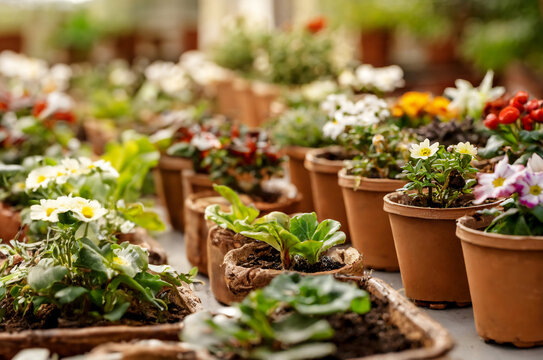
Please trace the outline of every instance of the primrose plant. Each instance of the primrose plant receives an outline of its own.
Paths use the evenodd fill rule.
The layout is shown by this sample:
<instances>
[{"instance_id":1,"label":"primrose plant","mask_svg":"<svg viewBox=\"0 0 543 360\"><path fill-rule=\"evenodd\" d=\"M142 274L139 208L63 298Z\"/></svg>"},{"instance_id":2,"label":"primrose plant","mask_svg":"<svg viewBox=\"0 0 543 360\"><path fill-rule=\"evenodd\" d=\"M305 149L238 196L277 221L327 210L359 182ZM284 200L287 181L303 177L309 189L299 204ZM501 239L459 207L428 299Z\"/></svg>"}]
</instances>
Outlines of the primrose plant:
<instances>
[{"instance_id":1,"label":"primrose plant","mask_svg":"<svg viewBox=\"0 0 543 360\"><path fill-rule=\"evenodd\" d=\"M411 157L414 161L410 161L403 169L402 174L410 181L401 189L410 195L413 204L418 206L440 208L458 207L469 204L468 197L464 196L470 194L476 182L475 175L477 169L472 166L472 161L477 154L477 148L468 142L446 148L438 143L431 144L427 138L419 144L412 144L410 149Z\"/></svg>"},{"instance_id":2,"label":"primrose plant","mask_svg":"<svg viewBox=\"0 0 543 360\"><path fill-rule=\"evenodd\" d=\"M274 278L266 288L253 291L240 303L230 308L225 308L222 313L213 316L208 312L200 312L186 318L186 325L182 333L182 340L195 346L203 347L220 358L230 358L235 355L241 358L262 359L280 359L289 360L319 358L336 353L336 346L331 342L336 330L327 320L327 316L347 313L364 314L371 310L371 302L368 293L351 283L341 282L330 276L301 276L295 273L287 273Z\"/></svg>"},{"instance_id":3,"label":"primrose plant","mask_svg":"<svg viewBox=\"0 0 543 360\"><path fill-rule=\"evenodd\" d=\"M543 236L543 160L538 154L533 154L525 167L521 165L510 165L507 156L497 164L493 174L478 173L479 184L473 189L476 197L476 203L481 203L489 198L508 197L508 199L502 202L499 208L481 211L485 214L496 216L485 231L509 235L520 235Z\"/></svg>"},{"instance_id":4,"label":"primrose plant","mask_svg":"<svg viewBox=\"0 0 543 360\"><path fill-rule=\"evenodd\" d=\"M262 241L268 244L280 252L282 265L284 269L290 269L293 264L293 257L298 256L304 259L310 264L314 264L318 262L323 254L329 249L334 246L344 243L346 238L345 232L339 231L341 225L338 221L327 219L320 223L318 221L315 213L307 213L295 215L291 218L286 214L279 212L272 212L256 221L252 230L241 231L241 234L247 237Z\"/></svg>"}]
</instances>

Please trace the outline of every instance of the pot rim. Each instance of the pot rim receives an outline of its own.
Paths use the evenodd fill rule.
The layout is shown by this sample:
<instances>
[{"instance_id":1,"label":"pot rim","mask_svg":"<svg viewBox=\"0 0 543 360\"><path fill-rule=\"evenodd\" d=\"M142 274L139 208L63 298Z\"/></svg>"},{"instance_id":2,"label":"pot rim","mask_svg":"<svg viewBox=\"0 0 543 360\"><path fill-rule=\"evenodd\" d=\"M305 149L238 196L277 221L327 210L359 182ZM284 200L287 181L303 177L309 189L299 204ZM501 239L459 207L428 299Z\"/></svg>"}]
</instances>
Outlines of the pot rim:
<instances>
[{"instance_id":1,"label":"pot rim","mask_svg":"<svg viewBox=\"0 0 543 360\"><path fill-rule=\"evenodd\" d=\"M337 174L340 169L344 167L344 160L330 160L318 157L320 155L331 152L342 152L342 148L338 146L331 146L327 147L321 148L316 148L307 152L304 161L304 165L307 170L316 172L332 174Z\"/></svg>"},{"instance_id":2,"label":"pot rim","mask_svg":"<svg viewBox=\"0 0 543 360\"><path fill-rule=\"evenodd\" d=\"M177 156L173 156L165 154L160 154L159 162L157 166L159 169L170 170L177 170L181 171L186 170L193 170L193 163L191 159Z\"/></svg>"},{"instance_id":3,"label":"pot rim","mask_svg":"<svg viewBox=\"0 0 543 360\"><path fill-rule=\"evenodd\" d=\"M388 213L408 217L437 220L455 220L461 217L480 210L494 207L500 204L504 200L499 200L491 203L471 206L458 208L439 208L419 207L410 205L400 204L392 200L393 197L397 197L402 194L402 192L396 191L388 194L383 197L384 203L383 210Z\"/></svg>"},{"instance_id":4,"label":"pot rim","mask_svg":"<svg viewBox=\"0 0 543 360\"><path fill-rule=\"evenodd\" d=\"M295 145L289 145L284 147L283 146L282 150L288 157L294 159L304 161L305 158L307 153L308 152L315 149L319 149L320 148L312 147L307 147Z\"/></svg>"},{"instance_id":5,"label":"pot rim","mask_svg":"<svg viewBox=\"0 0 543 360\"><path fill-rule=\"evenodd\" d=\"M457 224L456 235L464 242L484 247L499 249L523 251L543 251L543 236L533 236L509 235L494 233L488 233L477 229L478 225L485 226L491 221L492 217L488 216L484 217L479 220L472 216L464 216L457 220Z\"/></svg>"},{"instance_id":6,"label":"pot rim","mask_svg":"<svg viewBox=\"0 0 543 360\"><path fill-rule=\"evenodd\" d=\"M361 190L377 192L387 192L395 191L399 188L403 187L406 183L406 181L398 179L378 178L370 178L361 176L351 175L346 175L346 168L342 168L338 173L338 182L339 186L355 191ZM356 184L357 179L359 179L359 183Z\"/></svg>"}]
</instances>

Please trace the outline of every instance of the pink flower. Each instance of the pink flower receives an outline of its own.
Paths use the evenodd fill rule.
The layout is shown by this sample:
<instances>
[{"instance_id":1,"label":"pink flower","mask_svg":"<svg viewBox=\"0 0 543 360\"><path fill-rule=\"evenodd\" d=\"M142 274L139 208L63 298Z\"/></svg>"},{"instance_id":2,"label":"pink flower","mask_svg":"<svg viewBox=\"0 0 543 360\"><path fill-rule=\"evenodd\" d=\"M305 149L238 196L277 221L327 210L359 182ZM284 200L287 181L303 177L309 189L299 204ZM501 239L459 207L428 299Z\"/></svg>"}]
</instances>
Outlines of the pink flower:
<instances>
[{"instance_id":1,"label":"pink flower","mask_svg":"<svg viewBox=\"0 0 543 360\"><path fill-rule=\"evenodd\" d=\"M473 191L476 198L473 204L479 204L490 198L508 197L516 191L515 183L518 177L522 174L523 166L519 165L509 165L507 156L497 164L493 174L481 173L477 174L478 180L478 184Z\"/></svg>"},{"instance_id":2,"label":"pink flower","mask_svg":"<svg viewBox=\"0 0 543 360\"><path fill-rule=\"evenodd\" d=\"M522 176L517 179L516 185L516 189L519 194L519 202L529 208L532 208L538 205L543 203L543 173L541 172L536 173L528 170L524 172Z\"/></svg>"}]
</instances>

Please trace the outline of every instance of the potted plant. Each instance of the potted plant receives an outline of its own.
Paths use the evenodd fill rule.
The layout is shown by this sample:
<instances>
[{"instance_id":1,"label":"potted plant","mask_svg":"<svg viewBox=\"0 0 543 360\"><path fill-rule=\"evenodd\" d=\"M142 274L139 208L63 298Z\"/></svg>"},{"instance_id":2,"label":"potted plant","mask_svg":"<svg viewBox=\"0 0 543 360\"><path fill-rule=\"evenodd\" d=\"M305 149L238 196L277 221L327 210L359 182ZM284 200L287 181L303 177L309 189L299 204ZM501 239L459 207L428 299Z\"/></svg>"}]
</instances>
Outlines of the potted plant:
<instances>
[{"instance_id":1,"label":"potted plant","mask_svg":"<svg viewBox=\"0 0 543 360\"><path fill-rule=\"evenodd\" d=\"M322 129L327 119L324 113L318 109L310 107L299 107L301 108L289 109L282 114L271 124L271 135L276 142L288 156L288 167L290 180L302 194L302 199L298 211L306 212L314 210L312 189L308 171L304 166L305 157L307 152L315 148L319 148L330 143L324 137Z\"/></svg>"},{"instance_id":2,"label":"potted plant","mask_svg":"<svg viewBox=\"0 0 543 360\"><path fill-rule=\"evenodd\" d=\"M348 68L342 71L338 77L338 81L341 87L348 89L357 94L364 93L370 93L382 96L387 93L390 93L404 86L405 82L403 78L404 74L402 69L396 65L387 66L378 68L368 64L363 64L353 69Z\"/></svg>"},{"instance_id":3,"label":"potted plant","mask_svg":"<svg viewBox=\"0 0 543 360\"><path fill-rule=\"evenodd\" d=\"M533 154L526 167L515 165L509 165L507 156L498 163L493 173L478 173L479 185L475 186L474 193L479 203L490 197L509 197L496 208L483 211L472 216L466 216L459 219L457 226L457 235L461 239L472 301L476 328L479 335L486 341L494 341L500 343L511 343L518 347L532 347L543 343L543 327L540 321L542 297L538 290L543 257L543 160L539 155Z\"/></svg>"},{"instance_id":4,"label":"potted plant","mask_svg":"<svg viewBox=\"0 0 543 360\"><path fill-rule=\"evenodd\" d=\"M234 249L227 253L224 259L225 273L225 280L229 289L235 296L229 302L241 300L252 290L265 286L276 276L286 271L295 271L301 274L335 274L358 275L363 274L362 256L353 248L334 248L340 244L344 244L346 237L339 229L341 225L338 221L328 219L319 223L315 213L298 214L292 217L280 212L273 212L256 220L239 234L258 241L247 244L238 249Z\"/></svg>"},{"instance_id":5,"label":"potted plant","mask_svg":"<svg viewBox=\"0 0 543 360\"><path fill-rule=\"evenodd\" d=\"M343 146L318 149L307 152L304 164L310 175L315 211L320 219L332 218L337 220L346 227L346 232L349 238L348 225L341 188L338 184L337 175L344 165L344 160L350 160L357 154L347 143ZM372 125L384 120L390 115L386 102L373 95L368 95L356 102L351 101L344 95L329 95L326 101L321 104L321 108L328 113L329 121L324 125L323 130L324 135L337 143L341 144L345 134L353 127L358 126L364 127Z\"/></svg>"},{"instance_id":6,"label":"potted plant","mask_svg":"<svg viewBox=\"0 0 543 360\"><path fill-rule=\"evenodd\" d=\"M167 339L180 330L177 324L184 316L200 309L199 299L186 287L196 273L180 274L168 266L156 266L148 264L148 253L140 247L126 242L117 245L113 231L117 215L96 200L64 195L53 198L42 198L39 203L31 206L29 229L44 223L48 229L46 235L31 244L27 244L14 240L7 244L0 245L0 249L5 258L0 269L0 300L3 316L0 338L5 345L0 352L2 356L11 357L24 347L46 347L62 355L70 355L87 351L101 342L156 337ZM27 182L52 183L51 179L40 181L40 176L34 177L30 175ZM168 326L148 327L159 323L173 323ZM135 325L144 326L131 328Z\"/></svg>"},{"instance_id":7,"label":"potted plant","mask_svg":"<svg viewBox=\"0 0 543 360\"><path fill-rule=\"evenodd\" d=\"M408 132L402 131L395 125L367 126L365 127L353 127L346 135L361 153L348 163L338 174L338 181L342 190L350 231L352 245L364 255L364 262L367 267L388 271L398 271L399 267L388 216L383 210L383 196L404 186L406 181L399 179L403 167L409 159L408 145L411 141L412 137Z\"/></svg>"},{"instance_id":8,"label":"potted plant","mask_svg":"<svg viewBox=\"0 0 543 360\"><path fill-rule=\"evenodd\" d=\"M417 310L413 305L381 281L374 279L346 279L340 282L330 275L320 276L301 276L295 273L278 275L266 288L253 291L241 302L214 314L204 311L186 318L181 340L198 349L206 349L213 355L220 358L279 358L284 359L341 358L358 359L386 354L390 359L411 358L423 359L442 356L453 346L450 338L442 328ZM400 323L413 325L404 328ZM390 316L393 312L398 316Z\"/></svg>"},{"instance_id":9,"label":"potted plant","mask_svg":"<svg viewBox=\"0 0 543 360\"><path fill-rule=\"evenodd\" d=\"M410 149L412 160L404 168L403 173L409 182L398 192L390 193L384 197L384 210L388 213L406 295L418 305L441 309L449 305L465 306L470 304L470 296L462 253L459 239L455 235L455 220L462 216L472 214L479 210L494 206L495 203L474 204L472 189L476 183L475 174L478 170L471 165L478 149L468 143L460 143L447 149L437 143L431 144L427 139L419 144L413 144Z\"/></svg>"}]
</instances>

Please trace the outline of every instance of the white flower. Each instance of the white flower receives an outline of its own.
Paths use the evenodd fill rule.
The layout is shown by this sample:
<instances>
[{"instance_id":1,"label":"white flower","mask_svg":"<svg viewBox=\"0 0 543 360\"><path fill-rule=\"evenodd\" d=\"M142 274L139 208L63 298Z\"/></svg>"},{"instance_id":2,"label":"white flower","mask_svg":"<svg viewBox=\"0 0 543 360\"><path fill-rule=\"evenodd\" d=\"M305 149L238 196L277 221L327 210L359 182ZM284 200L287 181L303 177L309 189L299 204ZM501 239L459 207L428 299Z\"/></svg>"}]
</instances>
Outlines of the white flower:
<instances>
[{"instance_id":1,"label":"white flower","mask_svg":"<svg viewBox=\"0 0 543 360\"><path fill-rule=\"evenodd\" d=\"M96 220L108 213L107 209L103 208L101 204L96 200L90 200L79 197L74 197L66 199L69 209L69 210L73 212L75 217L81 221L88 222Z\"/></svg>"},{"instance_id":2,"label":"white flower","mask_svg":"<svg viewBox=\"0 0 543 360\"><path fill-rule=\"evenodd\" d=\"M339 84L343 87L354 87L356 83L356 77L352 70L348 69L346 69L339 75L338 80Z\"/></svg>"},{"instance_id":3,"label":"white flower","mask_svg":"<svg viewBox=\"0 0 543 360\"><path fill-rule=\"evenodd\" d=\"M346 95L344 94L330 94L332 95L328 95L326 99L320 104L321 109L326 112L327 112L330 117L334 116L335 112L343 105L349 101Z\"/></svg>"},{"instance_id":4,"label":"white flower","mask_svg":"<svg viewBox=\"0 0 543 360\"><path fill-rule=\"evenodd\" d=\"M208 150L212 148L220 148L221 144L219 140L212 134L207 132L203 132L195 135L191 140L191 145L195 146L198 150L203 151Z\"/></svg>"},{"instance_id":5,"label":"white flower","mask_svg":"<svg viewBox=\"0 0 543 360\"><path fill-rule=\"evenodd\" d=\"M41 80L42 90L47 93L55 91L64 91L68 88L70 79L72 75L72 70L69 65L63 64L56 64L50 68L46 75L45 74Z\"/></svg>"},{"instance_id":6,"label":"white flower","mask_svg":"<svg viewBox=\"0 0 543 360\"><path fill-rule=\"evenodd\" d=\"M132 222L127 220L120 225L119 229L123 234L129 233L133 231L135 227L135 224Z\"/></svg>"},{"instance_id":7,"label":"white flower","mask_svg":"<svg viewBox=\"0 0 543 360\"><path fill-rule=\"evenodd\" d=\"M46 101L46 105L42 112L39 114L38 118L43 119L57 112L68 112L72 110L74 106L74 103L71 97L61 92L55 91L47 95Z\"/></svg>"},{"instance_id":8,"label":"white flower","mask_svg":"<svg viewBox=\"0 0 543 360\"><path fill-rule=\"evenodd\" d=\"M113 69L110 73L108 78L110 83L115 86L124 87L131 86L136 80L136 75L130 69L125 66L118 66Z\"/></svg>"},{"instance_id":9,"label":"white flower","mask_svg":"<svg viewBox=\"0 0 543 360\"><path fill-rule=\"evenodd\" d=\"M98 170L106 175L113 177L119 177L119 175L118 171L114 168L110 162L102 159L99 160L94 162L90 167L91 169L94 168L98 169Z\"/></svg>"},{"instance_id":10,"label":"white flower","mask_svg":"<svg viewBox=\"0 0 543 360\"><path fill-rule=\"evenodd\" d=\"M505 88L500 86L492 88L493 77L493 73L490 69L486 74L479 87L475 88L473 86L470 82L462 79L457 79L455 82L456 88L446 88L443 94L452 100L449 106L451 109L456 110L465 116L470 116L474 118L479 118L481 115L485 104L498 98L504 94Z\"/></svg>"},{"instance_id":11,"label":"white flower","mask_svg":"<svg viewBox=\"0 0 543 360\"><path fill-rule=\"evenodd\" d=\"M54 199L41 199L39 205L32 205L30 208L30 216L32 220L37 220L53 222L59 222L58 214L69 210L64 206L65 204Z\"/></svg>"},{"instance_id":12,"label":"white flower","mask_svg":"<svg viewBox=\"0 0 543 360\"><path fill-rule=\"evenodd\" d=\"M173 96L178 95L190 85L188 76L181 66L178 65L171 62L156 61L147 67L144 73L146 78L153 84L157 86L169 95Z\"/></svg>"},{"instance_id":13,"label":"white flower","mask_svg":"<svg viewBox=\"0 0 543 360\"><path fill-rule=\"evenodd\" d=\"M301 91L302 95L307 99L311 101L318 102L322 101L324 99L329 95L337 91L337 87L335 82L330 80L326 80L322 81L315 81L306 85L302 86Z\"/></svg>"},{"instance_id":14,"label":"white flower","mask_svg":"<svg viewBox=\"0 0 543 360\"><path fill-rule=\"evenodd\" d=\"M477 154L477 148L469 142L463 143L464 142L460 142L455 146L455 150L457 153L470 155L474 158Z\"/></svg>"},{"instance_id":15,"label":"white flower","mask_svg":"<svg viewBox=\"0 0 543 360\"><path fill-rule=\"evenodd\" d=\"M417 145L418 144L412 144L410 149L411 157L414 158L427 159L432 156L438 151L439 147L439 143L435 143L431 145L429 139L425 139L424 141Z\"/></svg>"},{"instance_id":16,"label":"white flower","mask_svg":"<svg viewBox=\"0 0 543 360\"><path fill-rule=\"evenodd\" d=\"M47 166L35 169L30 172L25 182L25 188L28 190L36 190L40 188L46 188L50 183L56 179L57 172L55 168L51 166Z\"/></svg>"},{"instance_id":17,"label":"white flower","mask_svg":"<svg viewBox=\"0 0 543 360\"><path fill-rule=\"evenodd\" d=\"M536 173L543 172L543 158L538 155L539 154L534 153L528 161L527 164L527 168L533 172Z\"/></svg>"},{"instance_id":18,"label":"white flower","mask_svg":"<svg viewBox=\"0 0 543 360\"><path fill-rule=\"evenodd\" d=\"M88 169L82 167L80 162L76 159L70 158L66 158L62 160L61 159L61 164L64 168L64 169L69 176L76 176L81 174L88 173Z\"/></svg>"},{"instance_id":19,"label":"white flower","mask_svg":"<svg viewBox=\"0 0 543 360\"><path fill-rule=\"evenodd\" d=\"M350 70L346 70L339 75L338 82L344 87L351 87L357 91L378 92L384 93L393 91L398 88L403 87L405 84L403 77L403 71L399 66L395 65L379 68L375 68L368 64L363 64L355 69L354 73Z\"/></svg>"},{"instance_id":20,"label":"white flower","mask_svg":"<svg viewBox=\"0 0 543 360\"><path fill-rule=\"evenodd\" d=\"M323 127L323 133L325 137L330 138L335 141L339 135L343 133L345 129L345 125L336 121L328 121Z\"/></svg>"},{"instance_id":21,"label":"white flower","mask_svg":"<svg viewBox=\"0 0 543 360\"><path fill-rule=\"evenodd\" d=\"M17 182L12 185L11 191L16 194L16 193L20 193L25 191L25 183L23 182Z\"/></svg>"}]
</instances>

